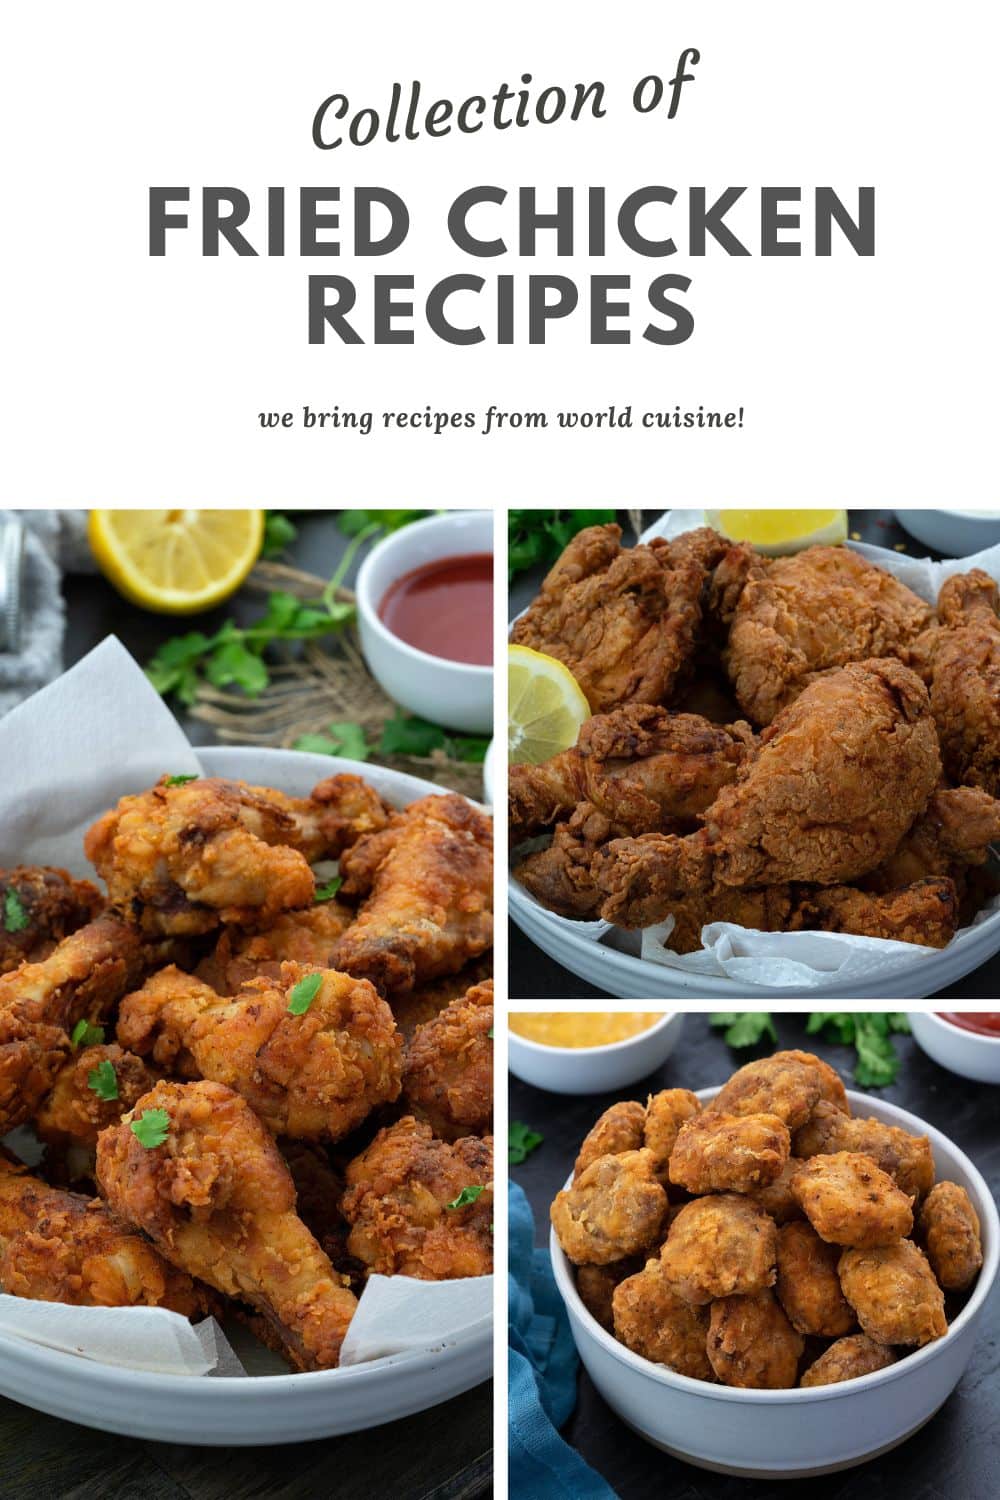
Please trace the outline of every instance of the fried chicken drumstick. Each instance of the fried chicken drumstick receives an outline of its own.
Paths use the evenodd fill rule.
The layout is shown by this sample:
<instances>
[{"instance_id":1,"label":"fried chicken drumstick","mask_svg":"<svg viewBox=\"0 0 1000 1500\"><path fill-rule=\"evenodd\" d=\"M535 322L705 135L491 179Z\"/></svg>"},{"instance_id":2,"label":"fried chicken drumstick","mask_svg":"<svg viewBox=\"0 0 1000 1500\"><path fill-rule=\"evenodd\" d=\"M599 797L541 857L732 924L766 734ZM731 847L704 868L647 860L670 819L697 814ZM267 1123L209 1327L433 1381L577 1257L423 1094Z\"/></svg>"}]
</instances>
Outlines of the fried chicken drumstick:
<instances>
[{"instance_id":1,"label":"fried chicken drumstick","mask_svg":"<svg viewBox=\"0 0 1000 1500\"><path fill-rule=\"evenodd\" d=\"M73 880L67 871L57 867L20 867L0 872L0 975L15 969L24 961L38 962L47 957L60 941L97 916L104 904L103 896L91 882Z\"/></svg>"},{"instance_id":2,"label":"fried chicken drumstick","mask_svg":"<svg viewBox=\"0 0 1000 1500\"><path fill-rule=\"evenodd\" d=\"M930 690L932 711L937 724L945 770L952 782L980 788L996 797L1000 793L1000 588L983 570L975 569L966 574L954 575L943 584L938 601L939 628L929 633L931 648Z\"/></svg>"},{"instance_id":3,"label":"fried chicken drumstick","mask_svg":"<svg viewBox=\"0 0 1000 1500\"><path fill-rule=\"evenodd\" d=\"M105 1130L99 1138L97 1168L99 1187L113 1210L146 1234L173 1266L248 1304L265 1319L292 1362L300 1371L334 1367L357 1302L295 1211L296 1196L292 1178L271 1135L240 1094L212 1082L158 1083L118 1125ZM132 1123L153 1111L166 1111L169 1132L161 1145L145 1148L130 1127Z\"/></svg>"}]
</instances>

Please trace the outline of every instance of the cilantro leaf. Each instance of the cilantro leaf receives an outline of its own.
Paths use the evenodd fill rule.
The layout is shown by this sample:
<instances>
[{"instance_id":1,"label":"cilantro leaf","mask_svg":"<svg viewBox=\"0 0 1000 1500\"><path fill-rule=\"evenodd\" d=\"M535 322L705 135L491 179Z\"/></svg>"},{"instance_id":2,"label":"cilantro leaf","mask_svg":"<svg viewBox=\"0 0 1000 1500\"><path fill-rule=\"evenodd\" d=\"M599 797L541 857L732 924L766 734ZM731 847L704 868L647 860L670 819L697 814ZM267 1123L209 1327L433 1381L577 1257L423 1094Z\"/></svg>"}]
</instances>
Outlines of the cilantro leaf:
<instances>
[{"instance_id":1,"label":"cilantro leaf","mask_svg":"<svg viewBox=\"0 0 1000 1500\"><path fill-rule=\"evenodd\" d=\"M29 925L29 919L19 893L10 885L4 894L3 915L3 927L9 933L15 933L25 930Z\"/></svg>"},{"instance_id":2,"label":"cilantro leaf","mask_svg":"<svg viewBox=\"0 0 1000 1500\"><path fill-rule=\"evenodd\" d=\"M419 717L400 713L384 724L381 737L377 748L381 755L404 755L427 758L434 749L444 749L446 735L442 728Z\"/></svg>"},{"instance_id":3,"label":"cilantro leaf","mask_svg":"<svg viewBox=\"0 0 1000 1500\"><path fill-rule=\"evenodd\" d=\"M267 511L265 515L265 532L261 555L267 559L280 555L296 538L298 534L296 526L281 512Z\"/></svg>"},{"instance_id":4,"label":"cilantro leaf","mask_svg":"<svg viewBox=\"0 0 1000 1500\"><path fill-rule=\"evenodd\" d=\"M118 1082L115 1069L110 1059L103 1059L88 1075L88 1088L92 1091L103 1101L109 1101L119 1098Z\"/></svg>"},{"instance_id":5,"label":"cilantro leaf","mask_svg":"<svg viewBox=\"0 0 1000 1500\"><path fill-rule=\"evenodd\" d=\"M319 973L312 973L299 980L289 992L287 1010L292 1014L298 1016L306 1013L321 988L323 976Z\"/></svg>"},{"instance_id":6,"label":"cilantro leaf","mask_svg":"<svg viewBox=\"0 0 1000 1500\"><path fill-rule=\"evenodd\" d=\"M615 520L615 510L606 508L589 510L513 510L509 512L508 535L508 561L510 579L518 573L539 565L547 565L554 562L568 544L579 531L590 526L607 524Z\"/></svg>"},{"instance_id":7,"label":"cilantro leaf","mask_svg":"<svg viewBox=\"0 0 1000 1500\"><path fill-rule=\"evenodd\" d=\"M776 1043L778 1038L770 1013L766 1012L744 1012L742 1013L712 1013L709 1017L710 1026L717 1028L725 1028L724 1039L727 1044L735 1049L751 1047L766 1039Z\"/></svg>"},{"instance_id":8,"label":"cilantro leaf","mask_svg":"<svg viewBox=\"0 0 1000 1500\"><path fill-rule=\"evenodd\" d=\"M184 785L200 778L195 774L177 774L164 776L162 784L166 787L175 787Z\"/></svg>"},{"instance_id":9,"label":"cilantro leaf","mask_svg":"<svg viewBox=\"0 0 1000 1500\"><path fill-rule=\"evenodd\" d=\"M76 1023L70 1036L71 1045L75 1048L82 1045L87 1047L103 1043L105 1035L105 1030L103 1026L93 1024L86 1019L81 1019Z\"/></svg>"},{"instance_id":10,"label":"cilantro leaf","mask_svg":"<svg viewBox=\"0 0 1000 1500\"><path fill-rule=\"evenodd\" d=\"M831 1033L841 1045L854 1046L857 1056L853 1079L862 1087L879 1088L892 1084L898 1074L899 1062L891 1037L893 1033L909 1033L910 1028L904 1013L876 1012L823 1013L817 1012L810 1015L807 1027L808 1034Z\"/></svg>"},{"instance_id":11,"label":"cilantro leaf","mask_svg":"<svg viewBox=\"0 0 1000 1500\"><path fill-rule=\"evenodd\" d=\"M317 886L314 895L314 902L321 903L332 899L338 893L343 881L343 877L336 875L325 883Z\"/></svg>"},{"instance_id":12,"label":"cilantro leaf","mask_svg":"<svg viewBox=\"0 0 1000 1500\"><path fill-rule=\"evenodd\" d=\"M543 1142L544 1137L520 1121L510 1121L508 1133L508 1165L519 1165Z\"/></svg>"},{"instance_id":13,"label":"cilantro leaf","mask_svg":"<svg viewBox=\"0 0 1000 1500\"><path fill-rule=\"evenodd\" d=\"M467 763L482 763L485 759L490 741L486 738L460 735L446 737L446 750L452 759Z\"/></svg>"},{"instance_id":14,"label":"cilantro leaf","mask_svg":"<svg viewBox=\"0 0 1000 1500\"><path fill-rule=\"evenodd\" d=\"M153 1149L163 1144L169 1134L170 1120L168 1112L161 1108L147 1109L140 1117L130 1122L130 1129L142 1146L147 1149Z\"/></svg>"},{"instance_id":15,"label":"cilantro leaf","mask_svg":"<svg viewBox=\"0 0 1000 1500\"><path fill-rule=\"evenodd\" d=\"M370 749L366 741L364 730L359 724L350 722L333 723L326 726L330 734L307 734L299 737L294 743L294 749L363 761L367 759Z\"/></svg>"},{"instance_id":16,"label":"cilantro leaf","mask_svg":"<svg viewBox=\"0 0 1000 1500\"><path fill-rule=\"evenodd\" d=\"M476 1202L485 1190L485 1185L470 1185L463 1188L458 1196L452 1201L445 1205L446 1210L457 1210Z\"/></svg>"},{"instance_id":17,"label":"cilantro leaf","mask_svg":"<svg viewBox=\"0 0 1000 1500\"><path fill-rule=\"evenodd\" d=\"M240 640L232 639L224 642L215 649L209 658L205 668L206 679L213 685L219 687L233 685L240 686L249 697L259 696L269 682L269 671L257 653L251 650Z\"/></svg>"}]
</instances>

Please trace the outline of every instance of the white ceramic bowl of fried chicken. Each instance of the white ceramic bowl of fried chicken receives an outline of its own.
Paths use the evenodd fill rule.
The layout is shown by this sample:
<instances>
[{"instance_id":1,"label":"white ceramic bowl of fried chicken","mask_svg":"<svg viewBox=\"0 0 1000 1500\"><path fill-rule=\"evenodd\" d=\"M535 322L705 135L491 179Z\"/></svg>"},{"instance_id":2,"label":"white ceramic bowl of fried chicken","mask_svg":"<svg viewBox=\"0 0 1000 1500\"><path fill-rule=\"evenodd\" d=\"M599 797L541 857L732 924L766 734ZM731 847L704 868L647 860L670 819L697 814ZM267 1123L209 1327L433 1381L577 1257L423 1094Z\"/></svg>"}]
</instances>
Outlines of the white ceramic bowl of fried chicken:
<instances>
[{"instance_id":1,"label":"white ceramic bowl of fried chicken","mask_svg":"<svg viewBox=\"0 0 1000 1500\"><path fill-rule=\"evenodd\" d=\"M350 1366L299 1373L267 1373L250 1377L167 1375L115 1366L0 1332L0 1392L48 1413L93 1427L137 1437L206 1445L257 1445L313 1439L379 1425L444 1401L489 1378L493 1361L489 1314L470 1321L463 1336ZM314 754L254 748L207 748L196 751L204 773L275 788L294 797L308 796L316 783L341 770L361 776L397 809L444 789L413 777L374 765L336 761ZM24 849L23 863L31 862L32 849Z\"/></svg>"}]
</instances>

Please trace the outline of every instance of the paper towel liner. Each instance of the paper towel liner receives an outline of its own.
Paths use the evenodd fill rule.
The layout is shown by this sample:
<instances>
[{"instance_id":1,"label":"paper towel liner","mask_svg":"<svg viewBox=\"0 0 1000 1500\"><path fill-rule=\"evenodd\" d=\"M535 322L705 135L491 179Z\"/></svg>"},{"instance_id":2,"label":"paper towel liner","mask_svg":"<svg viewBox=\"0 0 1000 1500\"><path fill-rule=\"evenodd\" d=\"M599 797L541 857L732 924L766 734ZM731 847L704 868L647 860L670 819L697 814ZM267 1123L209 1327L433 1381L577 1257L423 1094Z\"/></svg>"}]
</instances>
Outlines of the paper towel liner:
<instances>
[{"instance_id":1,"label":"paper towel liner","mask_svg":"<svg viewBox=\"0 0 1000 1500\"><path fill-rule=\"evenodd\" d=\"M82 836L91 823L123 795L146 790L164 774L200 774L199 759L178 724L135 661L116 638L110 636L68 672L0 719L0 867L26 863L63 865L79 876L94 875L82 852ZM166 1375L247 1374L214 1318L192 1326L187 1319L161 1308L91 1308L27 1300L0 1293L0 1331L88 1359ZM483 1333L492 1317L492 1276L436 1283L373 1275L365 1288L342 1351L341 1364L349 1368L384 1356L439 1350Z\"/></svg>"},{"instance_id":2,"label":"paper towel liner","mask_svg":"<svg viewBox=\"0 0 1000 1500\"><path fill-rule=\"evenodd\" d=\"M587 922L563 917L542 907L523 887L518 886L520 897L531 902L545 919L585 941L596 942L611 933L610 948L633 952L637 936L642 960L687 973L726 977L742 983L807 991L831 981L870 980L897 967L901 958L940 951L915 944L839 933L766 933L727 922L714 922L702 927L702 951L680 956L667 947L674 924L673 916L635 935L602 922ZM905 556L892 550L866 544L848 544L868 561L886 570L932 605L946 577L978 567L1000 582L1000 544L969 557L938 562ZM676 510L667 513L642 534L642 543L656 536L673 538L705 523L704 511ZM986 922L1000 922L1000 895L979 911L970 927L958 930L949 947L967 942L971 931Z\"/></svg>"}]
</instances>

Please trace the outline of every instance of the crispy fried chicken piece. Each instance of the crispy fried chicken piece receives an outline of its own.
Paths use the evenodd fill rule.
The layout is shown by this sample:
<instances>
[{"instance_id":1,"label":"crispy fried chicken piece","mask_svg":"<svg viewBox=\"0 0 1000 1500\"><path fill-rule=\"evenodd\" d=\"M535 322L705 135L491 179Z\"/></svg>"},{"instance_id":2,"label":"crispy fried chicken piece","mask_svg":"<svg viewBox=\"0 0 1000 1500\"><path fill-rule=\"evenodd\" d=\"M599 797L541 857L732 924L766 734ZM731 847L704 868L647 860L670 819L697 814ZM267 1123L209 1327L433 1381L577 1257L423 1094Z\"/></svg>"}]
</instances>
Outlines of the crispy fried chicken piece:
<instances>
[{"instance_id":1,"label":"crispy fried chicken piece","mask_svg":"<svg viewBox=\"0 0 1000 1500\"><path fill-rule=\"evenodd\" d=\"M718 1380L726 1385L754 1389L783 1389L795 1386L799 1363L805 1348L805 1340L791 1325L772 1291L765 1290L754 1295L732 1295L714 1302L711 1309L707 1346L707 1357Z\"/></svg>"},{"instance_id":2,"label":"crispy fried chicken piece","mask_svg":"<svg viewBox=\"0 0 1000 1500\"><path fill-rule=\"evenodd\" d=\"M895 1362L896 1357L891 1349L876 1343L863 1333L839 1339L811 1364L800 1379L799 1386L806 1388L849 1380L886 1368Z\"/></svg>"},{"instance_id":3,"label":"crispy fried chicken piece","mask_svg":"<svg viewBox=\"0 0 1000 1500\"><path fill-rule=\"evenodd\" d=\"M626 703L666 703L693 656L702 623L701 597L711 569L724 555L730 544L706 527L669 542L659 539L627 549L620 547L621 530L616 524L586 528L571 541L542 584L539 595L513 629L512 640L564 661L577 679L595 713Z\"/></svg>"},{"instance_id":4,"label":"crispy fried chicken piece","mask_svg":"<svg viewBox=\"0 0 1000 1500\"><path fill-rule=\"evenodd\" d=\"M347 1278L352 1290L360 1296L365 1277L365 1267L347 1252L348 1225L340 1210L340 1204L345 1188L344 1175L331 1161L326 1149L315 1143L280 1138L278 1144L282 1157L291 1174L296 1191L296 1213L316 1239L338 1273Z\"/></svg>"},{"instance_id":5,"label":"crispy fried chicken piece","mask_svg":"<svg viewBox=\"0 0 1000 1500\"><path fill-rule=\"evenodd\" d=\"M11 1295L80 1306L160 1306L192 1318L218 1311L217 1300L203 1285L165 1260L145 1237L97 1199L52 1188L3 1155L0 1159L0 1289Z\"/></svg>"},{"instance_id":6,"label":"crispy fried chicken piece","mask_svg":"<svg viewBox=\"0 0 1000 1500\"><path fill-rule=\"evenodd\" d=\"M647 1148L652 1153L654 1174L667 1188L669 1160L682 1125L699 1114L702 1105L695 1094L688 1090L677 1088L662 1091L648 1097L645 1107L637 1101L619 1101L604 1112L584 1138L574 1165L574 1183L590 1164L602 1156Z\"/></svg>"},{"instance_id":7,"label":"crispy fried chicken piece","mask_svg":"<svg viewBox=\"0 0 1000 1500\"><path fill-rule=\"evenodd\" d=\"M948 876L961 881L968 867L981 865L986 861L991 843L1000 840L1000 801L979 787L966 786L951 788L941 786L931 796L925 810L914 822L895 851L862 881L864 887L881 892L891 892L931 876Z\"/></svg>"},{"instance_id":8,"label":"crispy fried chicken piece","mask_svg":"<svg viewBox=\"0 0 1000 1500\"><path fill-rule=\"evenodd\" d=\"M840 1151L813 1157L804 1162L791 1181L792 1191L812 1226L822 1240L838 1245L865 1248L888 1245L911 1232L913 1224L912 1199L898 1188L893 1179L867 1156L855 1152Z\"/></svg>"},{"instance_id":9,"label":"crispy fried chicken piece","mask_svg":"<svg viewBox=\"0 0 1000 1500\"><path fill-rule=\"evenodd\" d=\"M97 916L104 904L104 898L91 882L74 880L65 869L51 867L21 866L0 872L0 976L15 969L23 962L39 962L48 956L59 942Z\"/></svg>"},{"instance_id":10,"label":"crispy fried chicken piece","mask_svg":"<svg viewBox=\"0 0 1000 1500\"><path fill-rule=\"evenodd\" d=\"M837 1271L840 1249L823 1241L807 1222L798 1221L785 1224L778 1232L776 1295L792 1326L800 1333L834 1339L848 1333L856 1326L855 1314L843 1296Z\"/></svg>"},{"instance_id":11,"label":"crispy fried chicken piece","mask_svg":"<svg viewBox=\"0 0 1000 1500\"><path fill-rule=\"evenodd\" d=\"M808 895L801 898L789 926L790 930L814 929L855 934L940 948L946 947L954 936L960 921L959 893L954 881L947 877L926 877L898 890L875 894L847 886L817 887Z\"/></svg>"},{"instance_id":12,"label":"crispy fried chicken piece","mask_svg":"<svg viewBox=\"0 0 1000 1500\"><path fill-rule=\"evenodd\" d=\"M569 1189L562 1190L551 1204L550 1217L561 1247L573 1264L607 1264L652 1248L658 1241L667 1209L667 1194L655 1174L655 1157L646 1148L597 1157L584 1170Z\"/></svg>"},{"instance_id":13,"label":"crispy fried chicken piece","mask_svg":"<svg viewBox=\"0 0 1000 1500\"><path fill-rule=\"evenodd\" d=\"M965 1189L950 1181L942 1181L931 1190L921 1208L919 1218L919 1234L926 1248L926 1254L939 1284L945 1291L965 1291L974 1282L983 1263L979 1218Z\"/></svg>"},{"instance_id":14,"label":"crispy fried chicken piece","mask_svg":"<svg viewBox=\"0 0 1000 1500\"><path fill-rule=\"evenodd\" d=\"M995 797L1000 793L1000 588L983 570L973 569L969 573L951 576L943 585L938 598L939 629L931 635L929 678L932 710L937 724L945 770L952 782L981 788Z\"/></svg>"},{"instance_id":15,"label":"crispy fried chicken piece","mask_svg":"<svg viewBox=\"0 0 1000 1500\"><path fill-rule=\"evenodd\" d=\"M493 1097L493 981L471 988L462 998L452 1002L434 1019L418 1027L406 1052L403 1085L406 1102L415 1118L426 1120L439 1138L451 1142L468 1135L482 1135L491 1129Z\"/></svg>"},{"instance_id":16,"label":"crispy fried chicken piece","mask_svg":"<svg viewBox=\"0 0 1000 1500\"><path fill-rule=\"evenodd\" d=\"M509 813L512 844L541 831L565 817L578 803L589 802L625 833L653 832L676 819L691 819L711 805L721 787L732 782L754 739L749 725L741 722L723 728L693 714L671 713L657 706L635 703L592 718L581 727L576 746L538 765L511 765L509 773Z\"/></svg>"},{"instance_id":17,"label":"crispy fried chicken piece","mask_svg":"<svg viewBox=\"0 0 1000 1500\"><path fill-rule=\"evenodd\" d=\"M195 973L219 995L236 995L247 980L260 977L279 978L282 961L293 960L303 965L327 969L335 945L354 919L354 910L337 900L328 900L303 909L284 912L262 931L252 931L230 926L223 928L213 951L197 965Z\"/></svg>"},{"instance_id":18,"label":"crispy fried chicken piece","mask_svg":"<svg viewBox=\"0 0 1000 1500\"><path fill-rule=\"evenodd\" d=\"M943 1295L925 1255L910 1239L898 1239L880 1247L846 1249L839 1259L839 1273L843 1294L856 1313L863 1332L876 1343L887 1345L923 1345L944 1335L947 1330Z\"/></svg>"},{"instance_id":19,"label":"crispy fried chicken piece","mask_svg":"<svg viewBox=\"0 0 1000 1500\"><path fill-rule=\"evenodd\" d=\"M638 1101L618 1101L605 1110L588 1132L581 1144L574 1166L574 1184L590 1165L603 1156L621 1154L628 1151L638 1151L643 1147L646 1116L646 1108Z\"/></svg>"},{"instance_id":20,"label":"crispy fried chicken piece","mask_svg":"<svg viewBox=\"0 0 1000 1500\"><path fill-rule=\"evenodd\" d=\"M492 821L462 796L448 794L425 797L394 816L385 831L362 838L340 860L344 894L366 896L357 919L335 946L334 966L370 980L388 997L405 993L419 984L456 971L492 945Z\"/></svg>"},{"instance_id":21,"label":"crispy fried chicken piece","mask_svg":"<svg viewBox=\"0 0 1000 1500\"><path fill-rule=\"evenodd\" d=\"M612 842L595 854L592 871L604 895L603 916L630 926L647 925L669 911L672 900L720 884L735 886L773 885L795 880L832 886L868 873L893 851L927 802L941 775L937 741L925 689L915 674L895 660L878 660L848 665L817 680L762 734L759 748L745 763L735 784L723 789L703 817L704 830L683 839L655 834Z\"/></svg>"},{"instance_id":22,"label":"crispy fried chicken piece","mask_svg":"<svg viewBox=\"0 0 1000 1500\"><path fill-rule=\"evenodd\" d=\"M361 1123L376 1106L397 1099L401 1088L402 1041L388 1006L367 981L330 970L308 969L294 962L283 962L278 979L259 978L248 981L236 997L221 997L198 979L170 965L121 1002L117 1033L119 1042L166 1071L215 1080L239 1092L274 1133L295 1138L337 1140Z\"/></svg>"},{"instance_id":23,"label":"crispy fried chicken piece","mask_svg":"<svg viewBox=\"0 0 1000 1500\"><path fill-rule=\"evenodd\" d=\"M746 1192L775 1181L789 1157L789 1131L777 1115L760 1113L739 1115L707 1110L683 1123L669 1159L669 1180L695 1194L722 1192Z\"/></svg>"},{"instance_id":24,"label":"crispy fried chicken piece","mask_svg":"<svg viewBox=\"0 0 1000 1500\"><path fill-rule=\"evenodd\" d=\"M99 1136L97 1167L99 1187L112 1209L150 1237L167 1261L230 1296L250 1304L279 1336L288 1358L299 1370L333 1368L357 1302L295 1211L295 1187L273 1138L240 1094L208 1080L183 1084L162 1080L138 1102L131 1114ZM146 1148L132 1131L131 1124L160 1109L168 1116L168 1134L163 1144Z\"/></svg>"},{"instance_id":25,"label":"crispy fried chicken piece","mask_svg":"<svg viewBox=\"0 0 1000 1500\"><path fill-rule=\"evenodd\" d=\"M711 1380L713 1376L706 1351L709 1316L707 1308L686 1302L673 1291L659 1260L653 1259L640 1271L621 1282L614 1291L612 1303L613 1329L616 1338L628 1348L645 1358L691 1378Z\"/></svg>"},{"instance_id":26,"label":"crispy fried chicken piece","mask_svg":"<svg viewBox=\"0 0 1000 1500\"><path fill-rule=\"evenodd\" d=\"M819 1100L824 1087L828 1089L832 1086L823 1070L826 1066L810 1054L779 1051L769 1056L749 1062L736 1070L706 1108L706 1113L738 1115L769 1114L777 1116L789 1130L794 1130L805 1123Z\"/></svg>"},{"instance_id":27,"label":"crispy fried chicken piece","mask_svg":"<svg viewBox=\"0 0 1000 1500\"><path fill-rule=\"evenodd\" d=\"M588 803L580 803L568 820L556 826L550 846L527 855L515 868L514 875L529 893L545 907L571 919L586 920L596 918L602 897L592 873L593 858L596 851L611 839L621 837L625 831Z\"/></svg>"},{"instance_id":28,"label":"crispy fried chicken piece","mask_svg":"<svg viewBox=\"0 0 1000 1500\"><path fill-rule=\"evenodd\" d=\"M769 725L780 711L792 703L819 672L869 658L896 656L927 627L932 617L930 607L888 573L866 562L859 554L841 547L815 546L789 557L770 559L756 557L748 567L735 609L724 659L740 705L755 724Z\"/></svg>"},{"instance_id":29,"label":"crispy fried chicken piece","mask_svg":"<svg viewBox=\"0 0 1000 1500\"><path fill-rule=\"evenodd\" d=\"M701 1304L734 1294L751 1296L773 1285L776 1277L777 1230L773 1222L757 1205L744 1196L729 1192L700 1197L683 1206L672 1222L660 1255L664 1274L675 1294L688 1303Z\"/></svg>"},{"instance_id":30,"label":"crispy fried chicken piece","mask_svg":"<svg viewBox=\"0 0 1000 1500\"><path fill-rule=\"evenodd\" d=\"M79 1146L94 1152L99 1131L119 1120L156 1083L157 1075L138 1057L115 1043L86 1046L72 1056L57 1073L52 1089L35 1113L34 1126L40 1140L57 1149ZM112 1089L116 1090L112 1097L105 1097Z\"/></svg>"},{"instance_id":31,"label":"crispy fried chicken piece","mask_svg":"<svg viewBox=\"0 0 1000 1500\"><path fill-rule=\"evenodd\" d=\"M439 1281L483 1275L492 1273L493 1165L493 1138L465 1137L451 1144L433 1138L430 1127L408 1115L378 1133L370 1146L346 1167L347 1190L340 1206L351 1227L348 1250L373 1273Z\"/></svg>"},{"instance_id":32,"label":"crispy fried chicken piece","mask_svg":"<svg viewBox=\"0 0 1000 1500\"><path fill-rule=\"evenodd\" d=\"M460 999L472 988L491 978L492 956L488 950L454 974L442 976L403 995L393 996L391 1003L397 1026L404 1038L405 1043L409 1043L419 1025L431 1020L456 999Z\"/></svg>"},{"instance_id":33,"label":"crispy fried chicken piece","mask_svg":"<svg viewBox=\"0 0 1000 1500\"><path fill-rule=\"evenodd\" d=\"M638 1272L642 1265L642 1257L634 1256L604 1266L588 1265L577 1267L575 1276L577 1292L588 1311L608 1332L614 1332L613 1299L615 1289L625 1280Z\"/></svg>"},{"instance_id":34,"label":"crispy fried chicken piece","mask_svg":"<svg viewBox=\"0 0 1000 1500\"><path fill-rule=\"evenodd\" d=\"M746 1196L767 1213L779 1227L789 1222L803 1219L804 1215L791 1190L791 1181L799 1167L799 1162L793 1158L789 1158L776 1178L771 1182L750 1191Z\"/></svg>"},{"instance_id":35,"label":"crispy fried chicken piece","mask_svg":"<svg viewBox=\"0 0 1000 1500\"><path fill-rule=\"evenodd\" d=\"M926 1135L917 1136L873 1118L848 1117L826 1102L819 1102L809 1120L793 1135L792 1148L794 1157L809 1158L845 1151L867 1156L895 1181L898 1188L910 1198L919 1199L929 1192L934 1183L935 1169L929 1140Z\"/></svg>"},{"instance_id":36,"label":"crispy fried chicken piece","mask_svg":"<svg viewBox=\"0 0 1000 1500\"><path fill-rule=\"evenodd\" d=\"M42 962L26 964L0 978L0 1135L29 1118L52 1087L57 1074L72 1052L69 1034L81 1018L99 1022L124 992L155 962L167 956L173 945L145 942L138 930L108 912L68 936Z\"/></svg>"}]
</instances>

